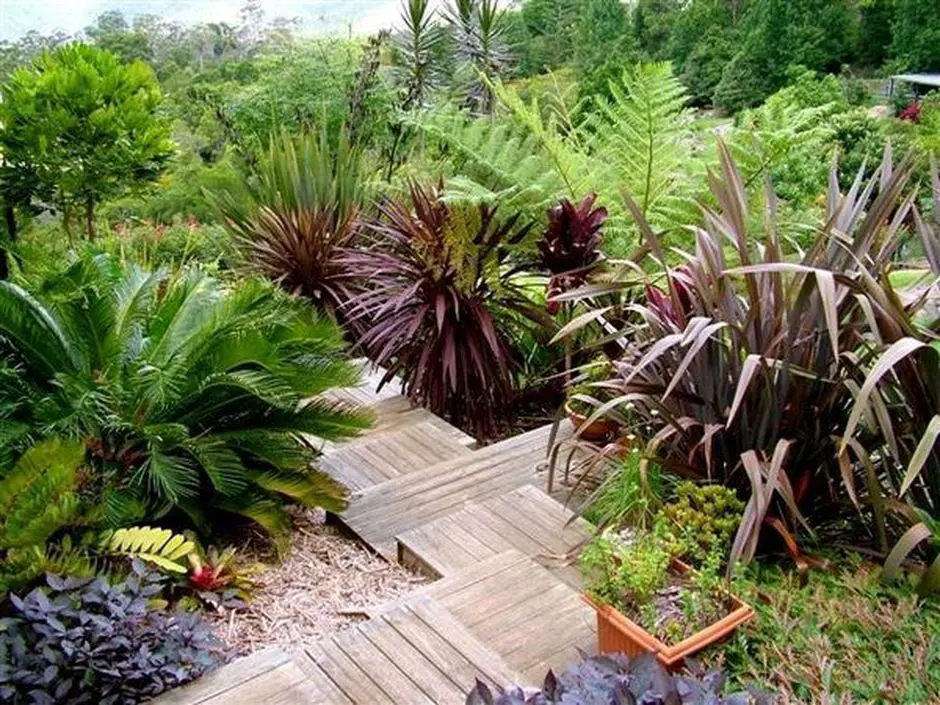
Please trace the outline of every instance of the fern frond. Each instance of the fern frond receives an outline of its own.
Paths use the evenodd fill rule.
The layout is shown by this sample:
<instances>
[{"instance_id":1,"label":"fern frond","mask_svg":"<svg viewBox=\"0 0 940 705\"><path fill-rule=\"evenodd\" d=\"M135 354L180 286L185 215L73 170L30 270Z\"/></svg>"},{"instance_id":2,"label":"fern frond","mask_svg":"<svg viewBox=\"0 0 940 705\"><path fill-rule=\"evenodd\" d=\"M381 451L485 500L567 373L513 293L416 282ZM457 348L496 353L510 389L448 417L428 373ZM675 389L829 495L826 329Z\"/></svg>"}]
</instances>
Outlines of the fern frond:
<instances>
[{"instance_id":1,"label":"fern frond","mask_svg":"<svg viewBox=\"0 0 940 705\"><path fill-rule=\"evenodd\" d=\"M195 544L180 534L175 534L170 530L146 526L119 529L113 532L105 532L101 537L100 547L105 553L139 559L152 564L164 570L179 573L185 573L188 567L180 561L195 550Z\"/></svg>"}]
</instances>

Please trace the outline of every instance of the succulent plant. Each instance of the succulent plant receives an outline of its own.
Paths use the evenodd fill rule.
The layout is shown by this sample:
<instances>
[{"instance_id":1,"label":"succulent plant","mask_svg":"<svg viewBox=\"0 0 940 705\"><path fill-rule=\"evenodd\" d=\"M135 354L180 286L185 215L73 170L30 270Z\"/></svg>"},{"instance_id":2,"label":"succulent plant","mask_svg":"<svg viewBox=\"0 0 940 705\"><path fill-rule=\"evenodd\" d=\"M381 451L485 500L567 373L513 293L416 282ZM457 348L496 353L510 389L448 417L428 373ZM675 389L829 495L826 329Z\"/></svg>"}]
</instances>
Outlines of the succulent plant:
<instances>
[{"instance_id":1,"label":"succulent plant","mask_svg":"<svg viewBox=\"0 0 940 705\"><path fill-rule=\"evenodd\" d=\"M619 653L587 657L579 663L573 664L558 678L550 670L540 690L514 687L494 695L488 686L478 680L466 698L466 705L770 705L775 701L773 696L753 690L725 694L727 684L725 674L719 670L706 671L694 662L690 662L687 672L681 675L670 675L652 655L646 654L631 660Z\"/></svg>"}]
</instances>

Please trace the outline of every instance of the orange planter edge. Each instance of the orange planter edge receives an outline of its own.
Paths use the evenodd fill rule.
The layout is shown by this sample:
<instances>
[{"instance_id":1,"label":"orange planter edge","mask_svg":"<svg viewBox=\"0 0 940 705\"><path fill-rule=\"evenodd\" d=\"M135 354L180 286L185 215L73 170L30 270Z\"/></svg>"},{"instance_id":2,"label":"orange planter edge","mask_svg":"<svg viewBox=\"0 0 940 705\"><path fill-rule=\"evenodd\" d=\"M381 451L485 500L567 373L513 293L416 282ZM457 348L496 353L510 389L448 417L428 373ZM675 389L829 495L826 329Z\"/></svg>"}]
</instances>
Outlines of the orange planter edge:
<instances>
[{"instance_id":1,"label":"orange planter edge","mask_svg":"<svg viewBox=\"0 0 940 705\"><path fill-rule=\"evenodd\" d=\"M568 417L574 427L576 432L580 432L580 438L586 441L595 442L607 440L611 436L620 428L619 424L614 420L606 418L600 418L588 424L588 416L578 413L572 410L568 403L565 403L565 410Z\"/></svg>"},{"instance_id":2,"label":"orange planter edge","mask_svg":"<svg viewBox=\"0 0 940 705\"><path fill-rule=\"evenodd\" d=\"M739 626L753 618L755 610L738 598L731 594L732 611L723 618L675 645L668 646L611 606L597 603L584 594L581 598L597 612L598 653L622 653L631 657L646 653L653 653L661 664L669 670L675 670L681 666L684 659L723 639ZM682 574L692 569L680 561L674 559L673 568Z\"/></svg>"}]
</instances>

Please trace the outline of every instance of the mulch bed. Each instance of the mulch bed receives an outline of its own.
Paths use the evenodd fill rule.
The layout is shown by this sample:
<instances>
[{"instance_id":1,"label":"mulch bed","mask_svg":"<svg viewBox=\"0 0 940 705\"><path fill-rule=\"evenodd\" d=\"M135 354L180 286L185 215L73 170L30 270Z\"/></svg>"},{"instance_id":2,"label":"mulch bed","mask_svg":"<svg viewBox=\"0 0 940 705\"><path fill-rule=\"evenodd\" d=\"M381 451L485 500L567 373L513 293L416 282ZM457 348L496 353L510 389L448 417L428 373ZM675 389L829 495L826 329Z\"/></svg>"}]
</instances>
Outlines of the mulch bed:
<instances>
[{"instance_id":1,"label":"mulch bed","mask_svg":"<svg viewBox=\"0 0 940 705\"><path fill-rule=\"evenodd\" d=\"M241 655L274 646L290 649L313 643L352 624L367 619L364 609L402 597L428 580L396 564L391 564L370 551L360 542L344 535L335 527L326 525L322 510L294 510L294 525L290 552L281 563L269 565L256 578L258 587L246 605L236 609L224 609L206 616L216 624L217 633ZM263 549L248 544L242 557L249 562L264 560Z\"/></svg>"}]
</instances>

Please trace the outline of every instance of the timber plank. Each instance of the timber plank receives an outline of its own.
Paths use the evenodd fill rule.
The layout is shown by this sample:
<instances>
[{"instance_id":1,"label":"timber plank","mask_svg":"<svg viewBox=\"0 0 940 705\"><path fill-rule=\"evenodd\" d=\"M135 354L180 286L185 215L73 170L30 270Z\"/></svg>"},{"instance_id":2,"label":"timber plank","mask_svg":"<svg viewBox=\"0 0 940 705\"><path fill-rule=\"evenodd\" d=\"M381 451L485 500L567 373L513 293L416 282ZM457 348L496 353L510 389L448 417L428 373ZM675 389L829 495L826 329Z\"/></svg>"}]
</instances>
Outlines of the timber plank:
<instances>
[{"instance_id":1,"label":"timber plank","mask_svg":"<svg viewBox=\"0 0 940 705\"><path fill-rule=\"evenodd\" d=\"M289 661L281 665L241 684L237 687L218 694L201 702L205 705L221 705L237 702L241 705L261 705L268 702L289 703L309 702L309 700L299 700L303 691L301 687L306 679L306 674L292 662Z\"/></svg>"},{"instance_id":2,"label":"timber plank","mask_svg":"<svg viewBox=\"0 0 940 705\"><path fill-rule=\"evenodd\" d=\"M273 648L264 650L237 660L209 674L194 682L165 694L156 700L162 705L197 705L219 695L232 690L290 661L289 655L280 649Z\"/></svg>"},{"instance_id":3,"label":"timber plank","mask_svg":"<svg viewBox=\"0 0 940 705\"><path fill-rule=\"evenodd\" d=\"M349 700L355 703L375 703L379 705L396 705L393 701L332 639L328 639L305 649L308 655Z\"/></svg>"},{"instance_id":4,"label":"timber plank","mask_svg":"<svg viewBox=\"0 0 940 705\"><path fill-rule=\"evenodd\" d=\"M352 701L317 663L315 656L322 658L322 650L316 645L311 645L305 650L300 650L294 654L293 660L304 672L315 689L317 694L313 701L325 705L354 705Z\"/></svg>"},{"instance_id":5,"label":"timber plank","mask_svg":"<svg viewBox=\"0 0 940 705\"><path fill-rule=\"evenodd\" d=\"M365 672L378 687L394 703L407 703L411 705L434 705L432 700L385 655L368 640L358 628L352 628L333 637L333 642L354 662Z\"/></svg>"},{"instance_id":6,"label":"timber plank","mask_svg":"<svg viewBox=\"0 0 940 705\"><path fill-rule=\"evenodd\" d=\"M433 703L458 703L465 699L465 693L460 690L456 684L449 680L425 654L414 646L389 624L381 620L376 620L359 624L359 631L406 675ZM416 617L411 618L417 622Z\"/></svg>"},{"instance_id":7,"label":"timber plank","mask_svg":"<svg viewBox=\"0 0 940 705\"><path fill-rule=\"evenodd\" d=\"M425 624L450 644L468 661L477 669L476 677L481 677L500 687L504 687L518 681L519 677L495 651L484 645L460 622L437 602L425 599L419 599L406 607ZM456 684L468 690L473 684L472 680Z\"/></svg>"}]
</instances>

